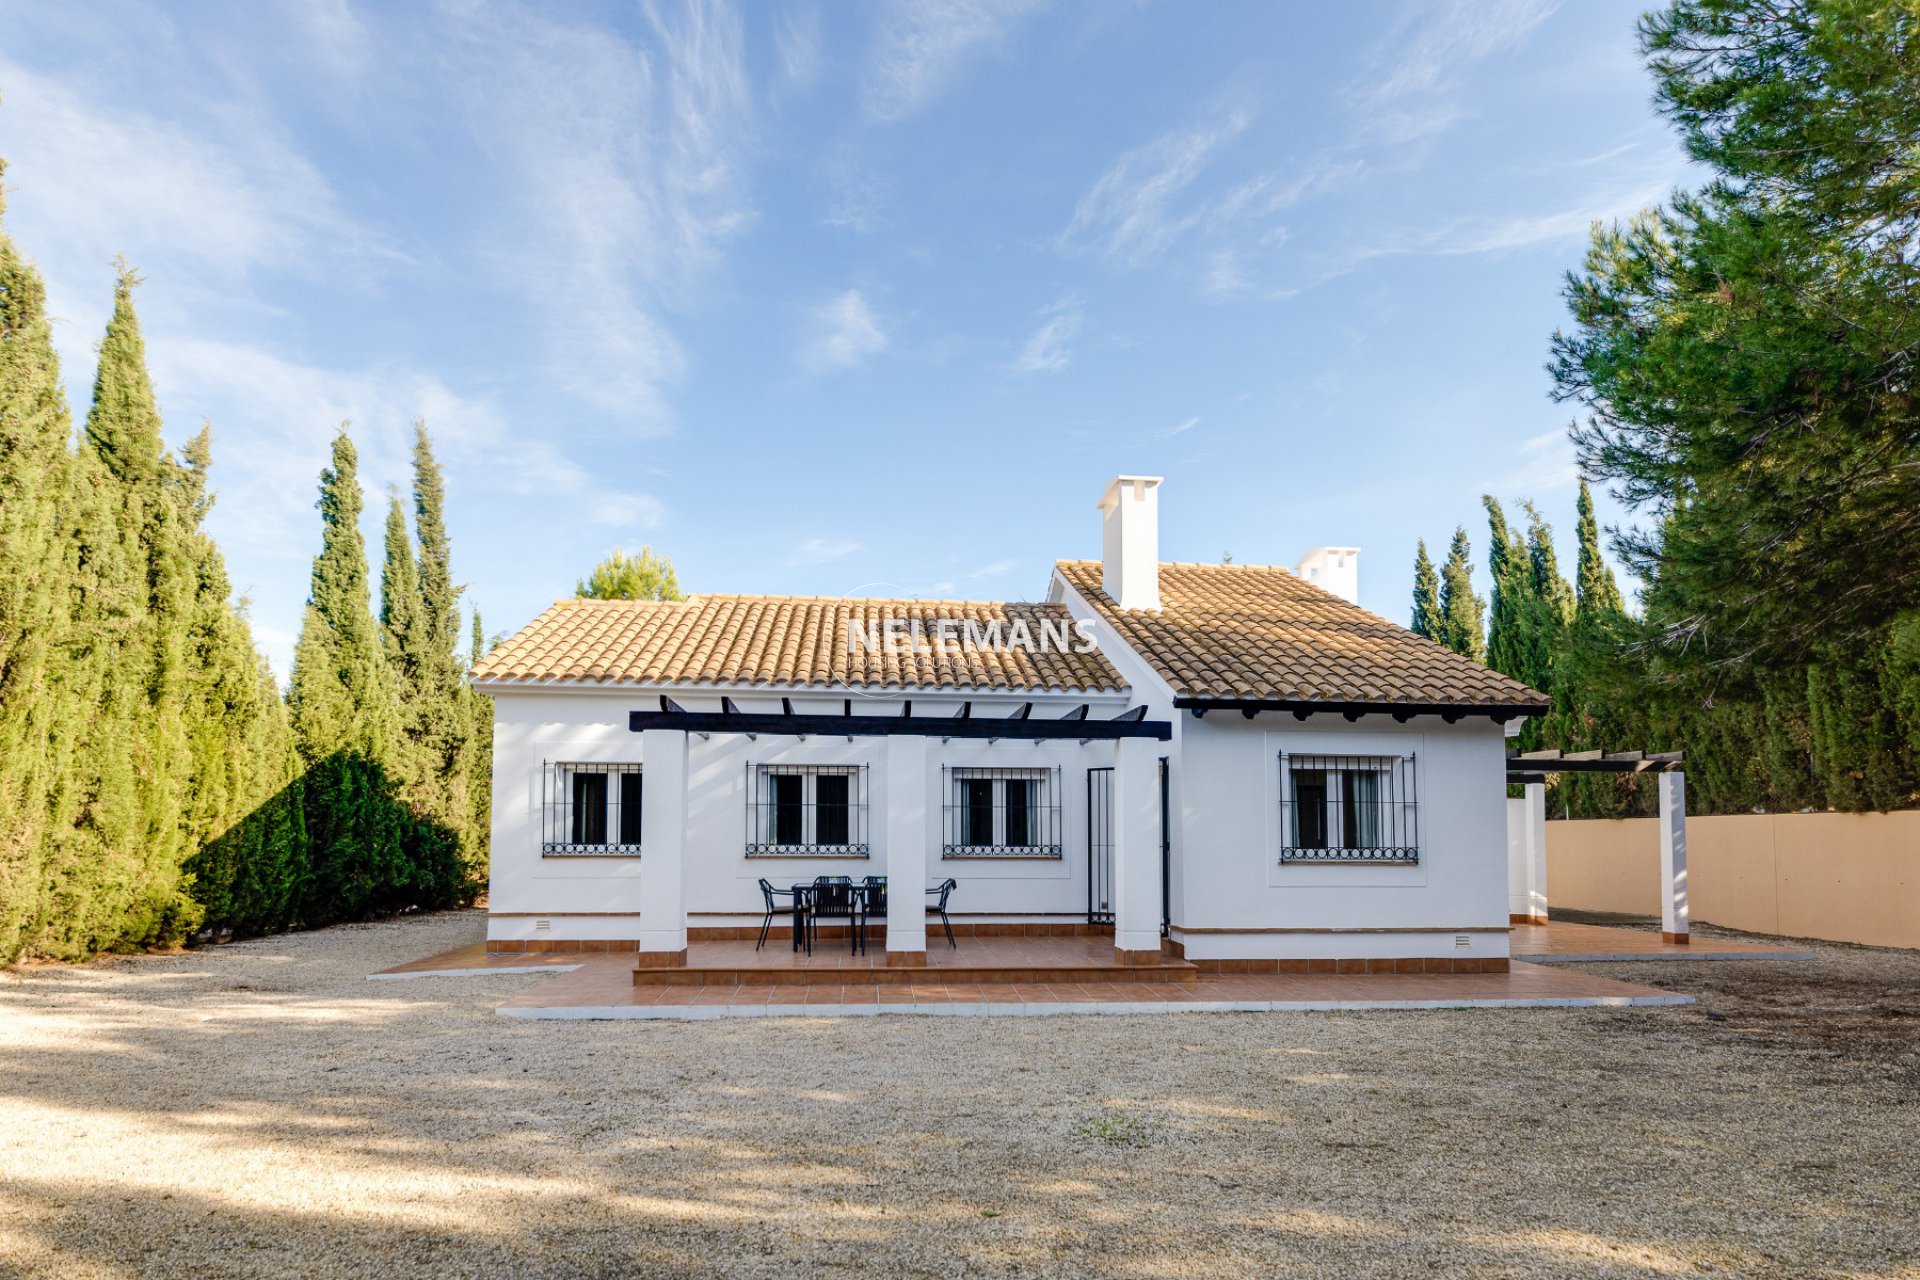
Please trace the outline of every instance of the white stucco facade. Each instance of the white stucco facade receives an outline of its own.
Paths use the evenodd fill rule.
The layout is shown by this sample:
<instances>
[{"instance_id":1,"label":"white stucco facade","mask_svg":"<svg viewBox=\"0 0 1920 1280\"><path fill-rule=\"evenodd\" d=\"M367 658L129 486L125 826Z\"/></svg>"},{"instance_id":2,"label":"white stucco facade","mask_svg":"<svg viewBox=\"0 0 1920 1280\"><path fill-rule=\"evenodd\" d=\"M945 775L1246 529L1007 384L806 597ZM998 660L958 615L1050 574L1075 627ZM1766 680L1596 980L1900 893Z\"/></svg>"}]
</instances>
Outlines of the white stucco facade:
<instances>
[{"instance_id":1,"label":"white stucco facade","mask_svg":"<svg viewBox=\"0 0 1920 1280\"><path fill-rule=\"evenodd\" d=\"M825 875L887 875L895 886L958 881L951 908L957 921L1067 923L1088 919L1091 863L1088 771L1115 768L1113 893L1126 896L1115 944L1135 950L1158 944L1161 923L1189 959L1506 956L1508 862L1503 733L1492 721L1368 716L1212 713L1201 719L1172 707L1172 696L1135 657L1107 651L1134 686L1130 695L1024 695L987 698L913 692L915 716L946 718L971 700L975 717L1005 716L1031 701L1035 718L1056 718L1083 704L1100 720L1139 705L1173 725L1170 741L1089 742L718 734L685 738L685 831L679 895L686 919L661 926L694 930L757 925L762 913L761 876L781 886ZM556 765L647 762L646 738L626 727L630 710L658 706L658 688L526 689L496 686L489 939L513 942L638 941L654 931L642 907L647 856L548 856L541 850ZM1412 757L1417 780L1417 861L1373 864L1283 862L1282 754ZM748 795L754 770L794 765L851 766L864 770L866 857L749 856ZM953 769L1010 768L1042 777L1058 819L1058 857L950 857L943 850ZM675 689L671 696L690 710L718 710L723 693L745 710L776 709L785 695L797 713L838 714L845 692ZM862 713L897 714L902 698L858 698ZM650 778L645 791L650 823L661 788ZM921 949L908 926L889 945ZM1162 913L1160 858L1164 839L1168 900ZM1162 758L1167 774L1164 831L1158 776Z\"/></svg>"},{"instance_id":2,"label":"white stucco facade","mask_svg":"<svg viewBox=\"0 0 1920 1280\"><path fill-rule=\"evenodd\" d=\"M828 876L888 878L887 947L904 964L930 944L921 890L952 878L956 924L1108 929L1127 964L1164 951L1204 962L1497 961L1506 958L1511 896L1532 891L1510 882L1505 725L1544 709L1543 697L1355 607L1357 548L1318 548L1296 573L1269 566L1162 564L1158 559L1159 477L1117 476L1101 494L1102 560L1059 562L1043 604L981 604L714 597L722 603L558 604L476 670L476 687L495 698L489 938L506 950L582 943L635 948L643 963L681 964L688 941L761 924L763 878L782 888ZM1020 656L874 656L875 636L926 623L946 645L958 609L989 621L1093 641L1099 653L1041 659L1016 644ZM1022 715L1037 737L993 737L982 724ZM1136 719L1081 739L1073 725ZM940 731L958 716L988 737Z\"/></svg>"}]
</instances>

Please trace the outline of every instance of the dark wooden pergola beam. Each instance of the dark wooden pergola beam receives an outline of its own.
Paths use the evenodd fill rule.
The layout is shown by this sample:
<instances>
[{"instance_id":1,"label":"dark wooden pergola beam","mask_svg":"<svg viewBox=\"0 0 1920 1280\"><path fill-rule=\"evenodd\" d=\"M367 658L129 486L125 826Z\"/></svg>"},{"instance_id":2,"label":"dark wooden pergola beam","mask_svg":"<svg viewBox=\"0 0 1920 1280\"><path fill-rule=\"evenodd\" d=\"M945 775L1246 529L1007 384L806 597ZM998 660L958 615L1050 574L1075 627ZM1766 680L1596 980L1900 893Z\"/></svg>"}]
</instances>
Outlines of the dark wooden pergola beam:
<instances>
[{"instance_id":1,"label":"dark wooden pergola beam","mask_svg":"<svg viewBox=\"0 0 1920 1280\"><path fill-rule=\"evenodd\" d=\"M1059 719L1033 719L1033 703L1024 704L1008 718L974 718L970 714L944 719L915 718L906 707L898 715L852 715L850 700L844 715L742 712L727 699L721 712L691 712L663 695L660 710L629 712L630 732L665 729L706 734L732 733L804 736L815 733L853 737L914 736L975 739L1064 740L1090 741L1144 738L1165 741L1171 738L1171 722L1146 720L1146 707L1135 707L1107 721L1091 719L1083 705Z\"/></svg>"}]
</instances>

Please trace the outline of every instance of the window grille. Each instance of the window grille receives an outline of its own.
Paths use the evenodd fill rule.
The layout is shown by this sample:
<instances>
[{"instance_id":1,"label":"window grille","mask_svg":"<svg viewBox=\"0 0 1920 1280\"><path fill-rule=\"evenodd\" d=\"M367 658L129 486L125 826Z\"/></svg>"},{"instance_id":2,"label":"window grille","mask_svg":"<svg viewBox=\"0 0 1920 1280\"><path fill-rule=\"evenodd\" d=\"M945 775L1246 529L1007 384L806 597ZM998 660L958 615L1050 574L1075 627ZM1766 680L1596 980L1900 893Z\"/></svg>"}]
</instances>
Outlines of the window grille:
<instances>
[{"instance_id":1,"label":"window grille","mask_svg":"<svg viewBox=\"0 0 1920 1280\"><path fill-rule=\"evenodd\" d=\"M747 856L868 857L868 766L759 765L747 764Z\"/></svg>"},{"instance_id":2,"label":"window grille","mask_svg":"<svg viewBox=\"0 0 1920 1280\"><path fill-rule=\"evenodd\" d=\"M969 768L945 767L943 858L1022 858L1062 858L1062 829L1060 803L1059 768Z\"/></svg>"},{"instance_id":3,"label":"window grille","mask_svg":"<svg viewBox=\"0 0 1920 1280\"><path fill-rule=\"evenodd\" d=\"M642 765L631 763L581 763L543 762L542 801L542 856L640 856L643 806Z\"/></svg>"},{"instance_id":4,"label":"window grille","mask_svg":"<svg viewBox=\"0 0 1920 1280\"><path fill-rule=\"evenodd\" d=\"M1349 862L1418 863L1419 857L1415 760L1413 755L1385 756L1292 755L1281 752L1282 862Z\"/></svg>"}]
</instances>

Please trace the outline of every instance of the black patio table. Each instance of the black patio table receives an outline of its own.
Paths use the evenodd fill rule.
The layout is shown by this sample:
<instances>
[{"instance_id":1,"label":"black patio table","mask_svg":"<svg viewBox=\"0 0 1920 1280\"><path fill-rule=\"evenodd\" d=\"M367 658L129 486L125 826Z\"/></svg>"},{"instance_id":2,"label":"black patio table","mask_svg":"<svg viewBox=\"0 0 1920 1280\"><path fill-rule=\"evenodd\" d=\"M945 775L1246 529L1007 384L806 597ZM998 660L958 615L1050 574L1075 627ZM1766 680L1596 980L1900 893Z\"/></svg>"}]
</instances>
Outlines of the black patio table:
<instances>
[{"instance_id":1,"label":"black patio table","mask_svg":"<svg viewBox=\"0 0 1920 1280\"><path fill-rule=\"evenodd\" d=\"M794 896L794 948L812 954L820 891L824 886L843 890L847 896L847 913L842 917L838 911L832 913L835 918L846 918L850 926L850 954L864 954L866 949L865 927L872 901L885 901L885 881L881 877L878 884L847 881L843 883L823 885L824 877L808 882L796 882L791 886Z\"/></svg>"}]
</instances>

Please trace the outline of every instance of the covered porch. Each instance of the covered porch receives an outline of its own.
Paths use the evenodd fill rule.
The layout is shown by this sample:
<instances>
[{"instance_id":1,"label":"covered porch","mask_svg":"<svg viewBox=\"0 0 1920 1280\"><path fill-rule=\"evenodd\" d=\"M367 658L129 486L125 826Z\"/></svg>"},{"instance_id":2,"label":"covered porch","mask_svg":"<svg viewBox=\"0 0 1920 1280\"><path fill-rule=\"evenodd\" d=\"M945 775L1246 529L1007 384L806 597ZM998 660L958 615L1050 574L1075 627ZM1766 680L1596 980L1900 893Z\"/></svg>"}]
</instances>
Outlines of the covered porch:
<instances>
[{"instance_id":1,"label":"covered porch","mask_svg":"<svg viewBox=\"0 0 1920 1280\"><path fill-rule=\"evenodd\" d=\"M1036 715L1034 701L976 716L973 701L945 702L939 715L916 714L911 700L858 715L850 698L839 715L796 711L784 696L779 712L746 712L725 696L718 711L692 711L662 695L658 710L631 711L628 728L641 735L648 796L640 824L645 857L638 890L639 942L632 980L635 985L704 985L710 976L719 982L758 981L751 974L856 973L874 975L939 968L951 981L995 981L951 975L1072 972L1100 982L1111 972L1156 973L1155 981L1174 980L1190 967L1163 954L1164 894L1160 746L1173 736L1170 722L1149 720L1143 706L1098 719L1084 703L1059 714ZM831 921L813 955L797 955L784 939L762 947L688 926L690 738L726 735L877 740L872 818L873 854L863 869L886 884L885 908L864 918L870 944L865 955L851 955L843 935L836 950ZM1099 924L1063 937L1018 937L962 931L951 948L943 932L929 948L928 901L922 890L947 877L938 860L943 798L928 749L930 741L1111 744L1111 767L1101 766L1108 803L1106 900ZM777 858L768 858L766 877L785 886ZM858 980L878 986L890 980L873 975Z\"/></svg>"}]
</instances>

